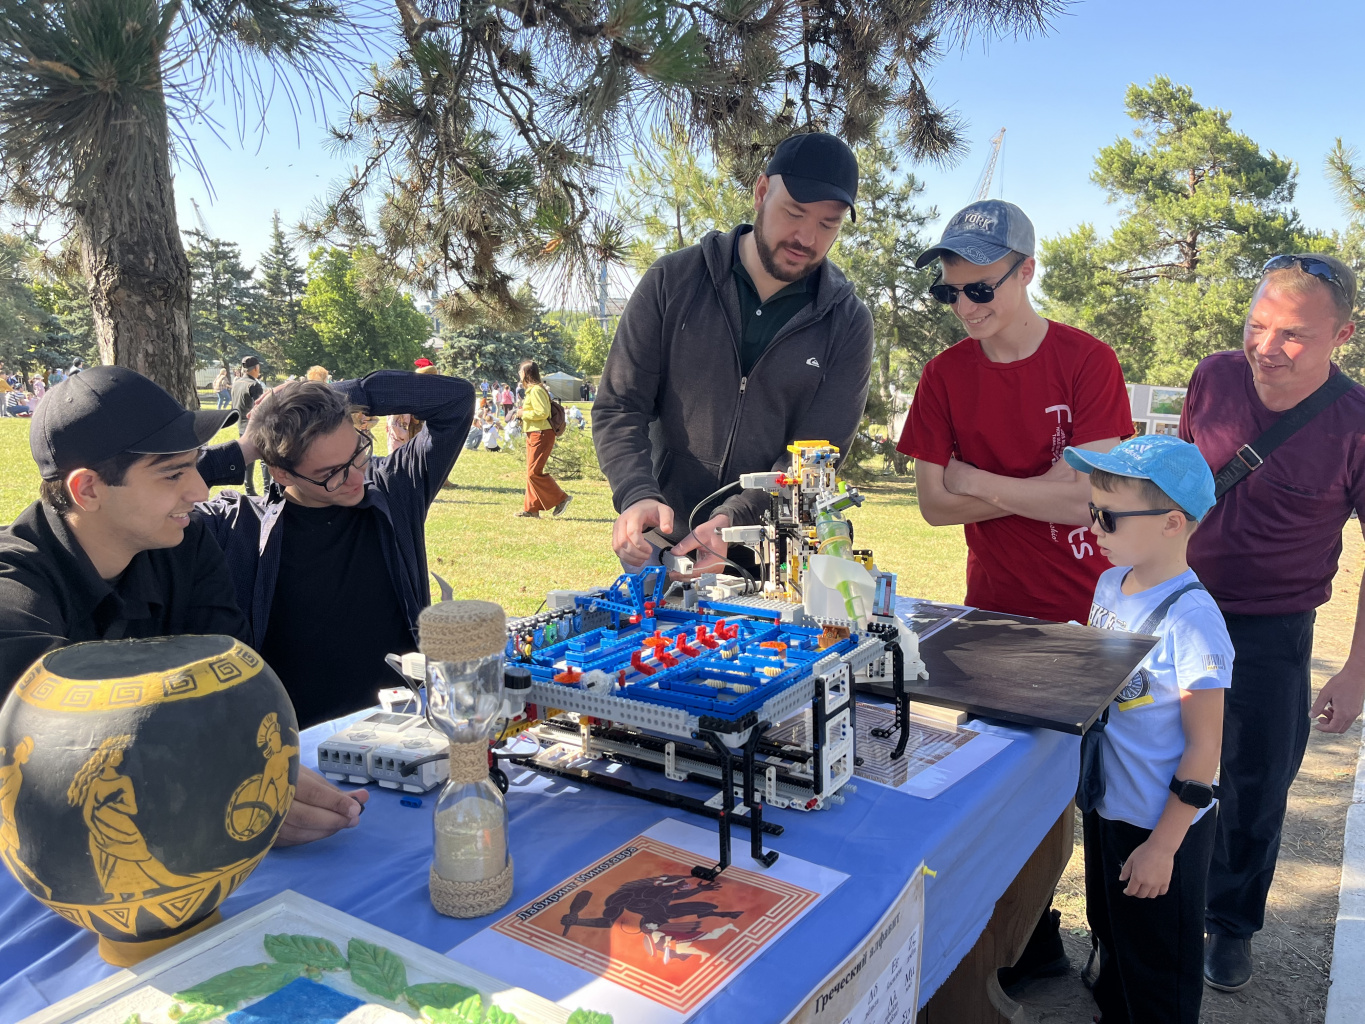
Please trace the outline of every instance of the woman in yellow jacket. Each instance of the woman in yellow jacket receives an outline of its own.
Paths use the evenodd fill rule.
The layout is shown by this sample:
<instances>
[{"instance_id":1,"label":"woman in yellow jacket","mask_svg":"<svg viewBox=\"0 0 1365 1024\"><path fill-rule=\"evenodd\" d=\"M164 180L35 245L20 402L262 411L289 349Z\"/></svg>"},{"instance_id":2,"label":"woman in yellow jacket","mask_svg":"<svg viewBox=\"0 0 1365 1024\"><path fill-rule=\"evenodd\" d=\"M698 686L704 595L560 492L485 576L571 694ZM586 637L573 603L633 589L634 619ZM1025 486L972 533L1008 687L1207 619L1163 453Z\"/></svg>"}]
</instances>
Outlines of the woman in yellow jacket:
<instances>
[{"instance_id":1,"label":"woman in yellow jacket","mask_svg":"<svg viewBox=\"0 0 1365 1024\"><path fill-rule=\"evenodd\" d=\"M572 499L544 469L555 444L555 434L550 422L551 410L550 397L543 384L538 364L531 359L520 363L520 380L525 389L525 396L521 410L512 414L520 418L525 432L527 453L527 483L523 510L515 515L522 517L539 518L541 511L551 511L554 517L561 516Z\"/></svg>"}]
</instances>

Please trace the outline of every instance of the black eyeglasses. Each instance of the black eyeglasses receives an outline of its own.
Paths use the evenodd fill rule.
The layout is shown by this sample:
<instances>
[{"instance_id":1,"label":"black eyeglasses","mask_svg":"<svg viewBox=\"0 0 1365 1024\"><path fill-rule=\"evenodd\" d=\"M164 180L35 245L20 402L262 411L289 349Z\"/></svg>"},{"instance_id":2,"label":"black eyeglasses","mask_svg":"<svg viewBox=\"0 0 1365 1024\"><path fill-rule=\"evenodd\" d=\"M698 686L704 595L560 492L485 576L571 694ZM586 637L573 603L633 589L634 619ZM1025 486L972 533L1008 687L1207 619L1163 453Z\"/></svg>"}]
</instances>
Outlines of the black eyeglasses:
<instances>
[{"instance_id":1,"label":"black eyeglasses","mask_svg":"<svg viewBox=\"0 0 1365 1024\"><path fill-rule=\"evenodd\" d=\"M1266 262L1262 269L1262 274L1297 266L1304 272L1314 276L1323 281L1338 288L1345 297L1351 299L1346 284L1326 261L1312 256L1296 255L1276 255Z\"/></svg>"},{"instance_id":2,"label":"black eyeglasses","mask_svg":"<svg viewBox=\"0 0 1365 1024\"><path fill-rule=\"evenodd\" d=\"M288 472L302 480L323 488L326 492L332 492L345 485L352 469L361 470L368 463L373 447L373 439L367 435L357 431L360 441L351 459L345 464L329 471L323 479L317 480L301 475L292 466L284 465Z\"/></svg>"},{"instance_id":3,"label":"black eyeglasses","mask_svg":"<svg viewBox=\"0 0 1365 1024\"><path fill-rule=\"evenodd\" d=\"M1116 532L1119 518L1162 515L1181 510L1175 509L1155 509L1119 512L1098 508L1093 502L1088 505L1092 522L1098 524L1103 532L1112 534Z\"/></svg>"},{"instance_id":4,"label":"black eyeglasses","mask_svg":"<svg viewBox=\"0 0 1365 1024\"><path fill-rule=\"evenodd\" d=\"M931 296L941 303L949 305L955 304L960 293L966 295L968 299L977 304L987 304L993 301L996 289L1015 273L1028 257L1021 254L1011 268L993 285L982 282L973 282L960 287L941 283L941 269L939 275L929 289Z\"/></svg>"}]
</instances>

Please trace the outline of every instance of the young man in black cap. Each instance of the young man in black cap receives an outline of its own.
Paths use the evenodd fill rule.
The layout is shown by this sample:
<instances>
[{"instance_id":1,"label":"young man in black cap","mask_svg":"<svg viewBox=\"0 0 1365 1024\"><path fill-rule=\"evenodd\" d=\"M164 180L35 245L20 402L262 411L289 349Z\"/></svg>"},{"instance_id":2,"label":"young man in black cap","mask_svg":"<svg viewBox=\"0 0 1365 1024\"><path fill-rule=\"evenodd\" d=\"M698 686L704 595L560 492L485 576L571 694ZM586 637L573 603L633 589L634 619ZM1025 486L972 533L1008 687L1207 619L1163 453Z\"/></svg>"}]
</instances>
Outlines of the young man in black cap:
<instances>
[{"instance_id":1,"label":"young man in black cap","mask_svg":"<svg viewBox=\"0 0 1365 1024\"><path fill-rule=\"evenodd\" d=\"M647 272L623 312L593 407L593 438L619 514L613 530L613 549L625 564L640 565L653 555L642 535L654 526L704 566L727 553L719 532L726 526L754 524L769 504L763 491L736 493L719 502L712 493L746 473L789 468L788 444L801 439L826 439L846 451L863 413L871 371L872 317L840 270L825 259L847 215L856 219L857 160L846 144L831 135L811 132L784 140L754 187L755 224L707 233L700 243L662 257Z\"/></svg>"},{"instance_id":2,"label":"young man in black cap","mask_svg":"<svg viewBox=\"0 0 1365 1024\"><path fill-rule=\"evenodd\" d=\"M254 356L246 356L241 361L243 375L234 380L231 388L230 408L237 413L239 437L247 431L249 417L254 406L264 393L264 388L260 381L262 371L259 359ZM247 495L256 495L255 480L255 461L247 463L245 469L245 485Z\"/></svg>"},{"instance_id":3,"label":"young man in black cap","mask_svg":"<svg viewBox=\"0 0 1365 1024\"><path fill-rule=\"evenodd\" d=\"M30 446L42 476L41 497L0 533L0 687L7 691L35 660L49 650L84 641L200 633L227 634L250 643L248 625L237 605L221 551L203 526L190 517L194 504L209 493L195 466L200 447L236 418L232 411L188 411L152 381L123 367L101 366L84 371L50 390L30 424ZM343 794L311 770L301 767L296 796L281 833L283 844L306 842L356 824L365 795Z\"/></svg>"}]
</instances>

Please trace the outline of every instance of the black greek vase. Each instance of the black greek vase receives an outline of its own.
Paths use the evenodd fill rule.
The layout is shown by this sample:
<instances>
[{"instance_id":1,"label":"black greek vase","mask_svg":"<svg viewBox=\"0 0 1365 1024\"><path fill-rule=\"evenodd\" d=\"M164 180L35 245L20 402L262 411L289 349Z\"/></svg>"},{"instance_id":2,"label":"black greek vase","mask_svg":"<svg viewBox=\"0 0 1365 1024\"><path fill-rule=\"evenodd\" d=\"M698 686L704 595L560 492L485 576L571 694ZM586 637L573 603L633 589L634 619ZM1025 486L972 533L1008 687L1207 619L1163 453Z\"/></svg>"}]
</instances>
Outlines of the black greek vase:
<instances>
[{"instance_id":1,"label":"black greek vase","mask_svg":"<svg viewBox=\"0 0 1365 1024\"><path fill-rule=\"evenodd\" d=\"M101 955L111 963L126 967L219 920L217 907L251 872L270 849L293 798L299 769L297 719L282 684L257 652L226 636L182 636L84 643L49 652L25 672L0 710L0 857L25 889L64 919L99 934Z\"/></svg>"}]
</instances>

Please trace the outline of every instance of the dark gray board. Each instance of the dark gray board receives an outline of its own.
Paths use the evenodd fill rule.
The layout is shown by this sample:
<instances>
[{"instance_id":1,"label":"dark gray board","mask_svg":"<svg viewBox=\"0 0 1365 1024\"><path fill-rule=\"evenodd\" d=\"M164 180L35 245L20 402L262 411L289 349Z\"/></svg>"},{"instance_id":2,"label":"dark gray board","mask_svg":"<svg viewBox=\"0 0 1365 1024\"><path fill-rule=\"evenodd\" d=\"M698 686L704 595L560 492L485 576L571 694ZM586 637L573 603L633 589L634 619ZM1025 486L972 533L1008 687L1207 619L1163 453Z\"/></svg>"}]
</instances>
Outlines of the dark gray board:
<instances>
[{"instance_id":1,"label":"dark gray board","mask_svg":"<svg viewBox=\"0 0 1365 1024\"><path fill-rule=\"evenodd\" d=\"M973 715L1079 735L1089 728L1122 689L1138 665L1157 644L1157 637L975 610L924 640L919 649L930 678L906 680L906 690L915 700L965 711ZM893 690L889 683L858 684L858 689L889 697Z\"/></svg>"}]
</instances>

